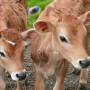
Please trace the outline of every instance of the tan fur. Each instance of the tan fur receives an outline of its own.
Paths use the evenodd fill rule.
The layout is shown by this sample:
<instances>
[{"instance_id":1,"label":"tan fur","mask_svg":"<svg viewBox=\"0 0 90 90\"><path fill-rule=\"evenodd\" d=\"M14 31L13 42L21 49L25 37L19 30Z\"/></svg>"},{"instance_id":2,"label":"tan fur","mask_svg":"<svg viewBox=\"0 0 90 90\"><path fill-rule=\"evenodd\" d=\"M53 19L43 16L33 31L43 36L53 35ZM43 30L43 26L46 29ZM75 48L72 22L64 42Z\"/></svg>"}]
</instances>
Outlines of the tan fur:
<instances>
[{"instance_id":1,"label":"tan fur","mask_svg":"<svg viewBox=\"0 0 90 90\"><path fill-rule=\"evenodd\" d=\"M20 31L22 31L26 30L27 24L27 14L26 10L21 3L17 2L16 2L13 0L8 0L10 1L6 0L0 0L0 13L1 11L0 16L0 22L2 22L0 26L1 29L5 28L3 29L8 28L15 28Z\"/></svg>"},{"instance_id":2,"label":"tan fur","mask_svg":"<svg viewBox=\"0 0 90 90\"><path fill-rule=\"evenodd\" d=\"M90 2L87 0L65 0L67 1L61 0L55 0L47 6L46 7L44 11L42 12L37 21L39 20L46 19L50 22L54 24L57 22L58 18L60 18L60 21L64 15L66 15L70 14L75 16L79 16L84 13L90 10Z\"/></svg>"},{"instance_id":3,"label":"tan fur","mask_svg":"<svg viewBox=\"0 0 90 90\"><path fill-rule=\"evenodd\" d=\"M25 8L27 9L27 0L19 0L19 1L24 7Z\"/></svg>"}]
</instances>

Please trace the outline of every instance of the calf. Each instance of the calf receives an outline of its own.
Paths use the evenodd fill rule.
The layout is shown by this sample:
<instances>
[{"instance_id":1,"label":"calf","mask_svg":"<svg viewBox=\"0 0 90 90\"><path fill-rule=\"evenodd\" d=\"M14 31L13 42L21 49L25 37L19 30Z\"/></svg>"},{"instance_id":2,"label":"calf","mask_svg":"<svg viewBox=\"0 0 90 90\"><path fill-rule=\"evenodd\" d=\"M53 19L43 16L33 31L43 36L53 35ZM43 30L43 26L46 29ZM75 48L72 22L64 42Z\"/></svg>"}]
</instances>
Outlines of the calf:
<instances>
[{"instance_id":1,"label":"calf","mask_svg":"<svg viewBox=\"0 0 90 90\"><path fill-rule=\"evenodd\" d=\"M22 80L26 78L26 74L23 61L23 50L25 46L24 43L22 35L17 31L14 29L6 29L8 30L4 30L0 31L0 90L5 90L5 83L2 77L3 77L3 69L4 69L10 73L12 79L16 81Z\"/></svg>"},{"instance_id":2,"label":"calf","mask_svg":"<svg viewBox=\"0 0 90 90\"><path fill-rule=\"evenodd\" d=\"M4 56L5 58L3 59L5 59L4 64L2 61L0 64L2 66L10 73L13 80L17 80L18 81L20 79L25 79L26 76L23 65L24 61L23 63L23 52L24 46L22 38L18 31L23 31L27 29L27 12L25 8L24 7L24 3L23 1L25 0L0 0L0 32L4 32L3 35L4 36L6 37L4 41L2 38L0 42L0 46L3 46L1 47L0 47L2 52L1 53L3 56L2 56L1 60ZM1 77L0 78L2 82L0 85L0 90L4 90L5 88L5 86ZM18 85L18 90L23 90L20 83ZM2 71L0 68L0 73L3 74L1 71ZM8 56L3 55L6 54ZM2 84L3 82L3 86ZM22 74L19 74L20 73Z\"/></svg>"},{"instance_id":3,"label":"calf","mask_svg":"<svg viewBox=\"0 0 90 90\"><path fill-rule=\"evenodd\" d=\"M46 19L51 23L54 25L58 22L58 17L60 21L61 21L64 15L68 15L69 14L74 15L74 16L83 18L82 20L86 18L84 18L82 17L85 16L84 13L87 14L90 9L90 1L88 0L53 0L53 2L47 6L43 12L42 12L37 21L41 20ZM80 82L80 83L85 84L87 83L88 74L87 70L83 69L82 71L81 69ZM90 54L90 52L87 53Z\"/></svg>"},{"instance_id":4,"label":"calf","mask_svg":"<svg viewBox=\"0 0 90 90\"><path fill-rule=\"evenodd\" d=\"M90 64L90 58L87 53L85 47L85 40L87 33L86 29L82 21L80 19L81 19L80 16L78 20L78 18L72 15L67 15L62 18L62 21L58 21L57 24L58 25L54 25L48 21L49 20L44 19L40 21L37 21L34 25L34 26L36 30L31 33L30 32L31 44L31 56L35 66L36 74L35 86L35 90L44 90L44 77L47 78L52 75L55 74L56 78L55 88L54 86L53 90L64 90L64 77L65 77L68 66L68 62L72 64L75 68L82 69L86 69Z\"/></svg>"}]
</instances>

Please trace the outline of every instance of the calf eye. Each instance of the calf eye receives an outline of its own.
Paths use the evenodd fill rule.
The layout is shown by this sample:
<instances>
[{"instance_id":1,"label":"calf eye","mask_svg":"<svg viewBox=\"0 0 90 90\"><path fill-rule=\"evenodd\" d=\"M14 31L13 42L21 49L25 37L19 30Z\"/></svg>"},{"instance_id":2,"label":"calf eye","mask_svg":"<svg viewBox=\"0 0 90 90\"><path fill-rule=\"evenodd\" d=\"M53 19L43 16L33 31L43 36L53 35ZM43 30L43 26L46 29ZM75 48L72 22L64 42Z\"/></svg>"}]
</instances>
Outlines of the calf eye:
<instances>
[{"instance_id":1,"label":"calf eye","mask_svg":"<svg viewBox=\"0 0 90 90\"><path fill-rule=\"evenodd\" d=\"M5 54L2 52L0 52L0 56L5 57Z\"/></svg>"},{"instance_id":2,"label":"calf eye","mask_svg":"<svg viewBox=\"0 0 90 90\"><path fill-rule=\"evenodd\" d=\"M67 39L63 36L60 36L60 40L63 42L68 43Z\"/></svg>"}]
</instances>

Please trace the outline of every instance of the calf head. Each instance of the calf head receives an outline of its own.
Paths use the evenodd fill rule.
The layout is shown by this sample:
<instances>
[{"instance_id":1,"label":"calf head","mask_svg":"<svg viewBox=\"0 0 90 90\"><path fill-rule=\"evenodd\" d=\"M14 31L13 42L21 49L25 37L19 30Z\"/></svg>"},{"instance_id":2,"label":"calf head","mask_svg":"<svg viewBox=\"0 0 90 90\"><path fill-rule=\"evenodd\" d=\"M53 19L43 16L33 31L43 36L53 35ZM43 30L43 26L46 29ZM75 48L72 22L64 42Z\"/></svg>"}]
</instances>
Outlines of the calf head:
<instances>
[{"instance_id":1,"label":"calf head","mask_svg":"<svg viewBox=\"0 0 90 90\"><path fill-rule=\"evenodd\" d=\"M87 34L87 31L85 27L84 22L83 23L81 19L80 21L80 17L78 18L74 16L70 15L67 15L63 17L62 20L63 21L58 22L56 26L53 25L49 22L45 20L40 21L36 22L34 26L37 31L45 33L50 32L52 33L52 37L54 38L52 38L54 41L54 43L52 43L54 47L52 47L58 49L58 51L63 58L68 60L74 67L79 69L86 68L90 65L90 59L88 55L87 54L85 47L85 38Z\"/></svg>"},{"instance_id":2,"label":"calf head","mask_svg":"<svg viewBox=\"0 0 90 90\"><path fill-rule=\"evenodd\" d=\"M18 81L16 80L21 80L25 79L26 75L24 67L23 54L24 45L23 38L19 32L15 32L17 31L13 29L9 29L1 31L0 32L0 65L7 70L10 74L12 78L12 79Z\"/></svg>"}]
</instances>

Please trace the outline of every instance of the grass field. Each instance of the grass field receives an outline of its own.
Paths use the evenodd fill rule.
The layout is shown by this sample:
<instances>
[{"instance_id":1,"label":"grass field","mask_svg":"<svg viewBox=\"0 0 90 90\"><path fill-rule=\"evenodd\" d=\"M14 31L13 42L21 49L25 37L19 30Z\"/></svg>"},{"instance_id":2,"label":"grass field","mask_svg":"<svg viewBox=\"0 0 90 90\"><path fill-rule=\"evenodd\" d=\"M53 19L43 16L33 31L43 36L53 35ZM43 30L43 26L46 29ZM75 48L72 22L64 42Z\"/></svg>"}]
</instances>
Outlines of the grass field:
<instances>
[{"instance_id":1,"label":"grass field","mask_svg":"<svg viewBox=\"0 0 90 90\"><path fill-rule=\"evenodd\" d=\"M40 6L41 10L43 10L46 5L52 1L53 0L28 0L28 6L31 7L36 5ZM28 21L28 26L31 28L36 19L37 19L38 15L33 15L35 16L29 16Z\"/></svg>"}]
</instances>

